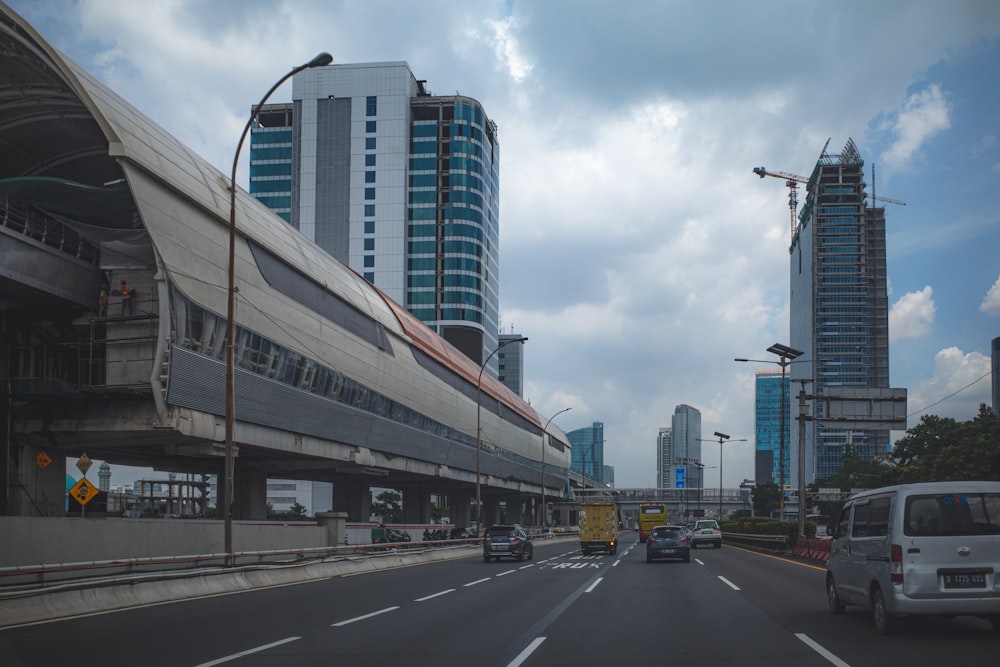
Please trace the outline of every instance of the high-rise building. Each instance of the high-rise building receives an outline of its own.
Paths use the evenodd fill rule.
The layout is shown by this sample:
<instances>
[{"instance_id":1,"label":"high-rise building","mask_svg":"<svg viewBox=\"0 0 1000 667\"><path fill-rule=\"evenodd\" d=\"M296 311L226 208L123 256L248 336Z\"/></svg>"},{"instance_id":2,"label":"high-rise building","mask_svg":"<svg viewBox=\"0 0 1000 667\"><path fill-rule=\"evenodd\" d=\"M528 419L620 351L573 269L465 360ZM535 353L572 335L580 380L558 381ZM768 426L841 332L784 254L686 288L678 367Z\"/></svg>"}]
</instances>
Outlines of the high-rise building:
<instances>
[{"instance_id":1,"label":"high-rise building","mask_svg":"<svg viewBox=\"0 0 1000 667\"><path fill-rule=\"evenodd\" d=\"M500 334L498 344L504 346L497 352L498 362L498 379L516 394L523 397L524 347L523 342L507 343L507 341L515 341L524 337L520 334L509 333L511 334Z\"/></svg>"},{"instance_id":2,"label":"high-rise building","mask_svg":"<svg viewBox=\"0 0 1000 667\"><path fill-rule=\"evenodd\" d=\"M479 364L497 347L499 315L499 148L496 127L477 100L463 96L433 96L403 62L333 65L305 70L293 77L293 103L263 106L251 135L250 192L313 241L367 279ZM498 359L489 361L489 370L496 376Z\"/></svg>"},{"instance_id":3,"label":"high-rise building","mask_svg":"<svg viewBox=\"0 0 1000 667\"><path fill-rule=\"evenodd\" d=\"M675 469L679 467L684 468L683 483L686 488L703 488L703 469L701 465L701 413L697 409L685 404L676 405L671 427L672 439L671 466ZM679 481L675 471L667 477L667 487L676 487Z\"/></svg>"},{"instance_id":4,"label":"high-rise building","mask_svg":"<svg viewBox=\"0 0 1000 667\"><path fill-rule=\"evenodd\" d=\"M991 358L992 380L992 408L996 416L1000 419L1000 336L991 340Z\"/></svg>"},{"instance_id":5,"label":"high-rise building","mask_svg":"<svg viewBox=\"0 0 1000 667\"><path fill-rule=\"evenodd\" d=\"M849 139L840 155L827 154L825 147L807 183L807 194L790 247L790 346L805 352L797 361L794 376L808 380L807 388L819 397L833 387L880 389L889 388L888 351L888 304L886 270L885 208L866 206L864 162L853 141ZM817 399L810 403L812 420L806 425L806 483L835 475L847 453L869 459L888 450L889 430L846 430L824 422L823 403ZM797 466L792 466L790 479L797 481Z\"/></svg>"},{"instance_id":6,"label":"high-rise building","mask_svg":"<svg viewBox=\"0 0 1000 667\"><path fill-rule=\"evenodd\" d=\"M788 408L791 397L789 376L776 369L765 369L756 371L755 392L755 471L757 485L769 482L777 483L782 479L789 481L789 467L791 447L791 429ZM784 454L784 476L779 466L782 450ZM785 405L785 414L782 420L782 405Z\"/></svg>"},{"instance_id":7,"label":"high-rise building","mask_svg":"<svg viewBox=\"0 0 1000 667\"><path fill-rule=\"evenodd\" d=\"M604 484L603 474L604 468L604 422L593 422L591 426L576 429L566 434L572 446L571 465L572 469L584 473L586 477Z\"/></svg>"},{"instance_id":8,"label":"high-rise building","mask_svg":"<svg viewBox=\"0 0 1000 667\"><path fill-rule=\"evenodd\" d=\"M672 462L673 462L672 439L672 432L670 427L661 427L657 435L656 452L656 488L666 488L670 486Z\"/></svg>"}]
</instances>

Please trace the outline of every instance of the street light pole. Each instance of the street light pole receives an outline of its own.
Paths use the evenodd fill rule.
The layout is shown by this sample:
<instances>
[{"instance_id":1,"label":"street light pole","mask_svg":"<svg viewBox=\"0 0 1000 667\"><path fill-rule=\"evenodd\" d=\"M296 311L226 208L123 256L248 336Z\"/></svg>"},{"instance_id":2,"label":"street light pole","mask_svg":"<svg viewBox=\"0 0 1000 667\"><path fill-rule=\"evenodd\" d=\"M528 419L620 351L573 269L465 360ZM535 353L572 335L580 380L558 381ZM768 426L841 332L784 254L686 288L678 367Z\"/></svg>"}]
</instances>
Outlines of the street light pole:
<instances>
[{"instance_id":1,"label":"street light pole","mask_svg":"<svg viewBox=\"0 0 1000 667\"><path fill-rule=\"evenodd\" d=\"M542 464L541 493L541 497L542 529L544 533L546 526L547 512L545 482L545 475L546 471L545 464L545 456L547 429L548 426L556 416L572 409L572 405L557 412L550 417L543 428L542 437L541 466Z\"/></svg>"},{"instance_id":2,"label":"street light pole","mask_svg":"<svg viewBox=\"0 0 1000 667\"><path fill-rule=\"evenodd\" d=\"M277 81L263 97L258 104L254 107L238 142L232 166L231 185L228 270L227 330L226 345L226 378L224 495L219 504L224 516L224 547L227 554L233 554L232 533L233 476L234 472L234 434L235 412L234 387L235 371L234 355L235 337L235 272L237 167L241 149L247 135L261 108L278 87L294 75L306 69L328 65L333 59L329 53L321 52L310 61L294 68Z\"/></svg>"},{"instance_id":3,"label":"street light pole","mask_svg":"<svg viewBox=\"0 0 1000 667\"><path fill-rule=\"evenodd\" d=\"M786 388L785 383L786 368L791 364L793 360L802 355L801 351L779 343L775 343L766 350L779 356L779 361L736 358L735 361L742 362L776 363L782 368L780 403L779 464L779 518L783 520L784 514L785 459L785 431L787 408Z\"/></svg>"},{"instance_id":4,"label":"street light pole","mask_svg":"<svg viewBox=\"0 0 1000 667\"><path fill-rule=\"evenodd\" d=\"M718 439L720 449L719 466L719 475L720 479L719 486L719 521L722 521L723 511L723 480L722 467L723 443L727 441L732 442L743 442L747 440L745 438L741 439L731 440L729 435L717 431L713 433ZM710 439L698 439L702 441L715 441Z\"/></svg>"},{"instance_id":5,"label":"street light pole","mask_svg":"<svg viewBox=\"0 0 1000 667\"><path fill-rule=\"evenodd\" d=\"M522 343L527 341L528 337L521 337L502 341L487 357L480 367L477 383L477 415L476 430L477 434L476 469L476 526L477 534L481 534L481 519L482 515L481 500L481 413L481 391L482 377L486 367L491 358L505 346L512 343Z\"/></svg>"}]
</instances>

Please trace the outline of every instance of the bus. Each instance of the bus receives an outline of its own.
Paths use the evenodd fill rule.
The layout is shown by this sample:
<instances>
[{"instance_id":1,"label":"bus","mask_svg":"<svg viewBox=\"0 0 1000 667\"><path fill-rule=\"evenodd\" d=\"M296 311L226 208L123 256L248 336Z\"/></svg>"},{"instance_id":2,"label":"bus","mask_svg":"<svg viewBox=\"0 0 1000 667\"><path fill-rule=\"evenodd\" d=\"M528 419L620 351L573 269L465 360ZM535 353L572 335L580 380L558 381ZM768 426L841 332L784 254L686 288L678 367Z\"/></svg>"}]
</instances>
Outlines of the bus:
<instances>
[{"instance_id":1,"label":"bus","mask_svg":"<svg viewBox=\"0 0 1000 667\"><path fill-rule=\"evenodd\" d=\"M667 523L667 508L665 503L659 502L650 502L640 504L639 509L638 523L639 537L640 542L646 542L647 539L653 527Z\"/></svg>"}]
</instances>

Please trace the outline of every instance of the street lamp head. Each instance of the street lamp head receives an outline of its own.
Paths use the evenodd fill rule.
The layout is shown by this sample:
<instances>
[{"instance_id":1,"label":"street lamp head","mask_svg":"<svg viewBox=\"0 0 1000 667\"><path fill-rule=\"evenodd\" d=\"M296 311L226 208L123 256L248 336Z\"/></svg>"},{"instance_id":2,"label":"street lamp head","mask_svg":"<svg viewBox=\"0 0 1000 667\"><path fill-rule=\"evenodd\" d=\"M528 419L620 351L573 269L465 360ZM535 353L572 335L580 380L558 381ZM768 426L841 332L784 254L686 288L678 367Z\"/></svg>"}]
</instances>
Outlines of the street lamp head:
<instances>
[{"instance_id":1,"label":"street lamp head","mask_svg":"<svg viewBox=\"0 0 1000 667\"><path fill-rule=\"evenodd\" d=\"M330 64L333 60L332 55L326 52L322 52L317 55L307 64L307 68L322 67Z\"/></svg>"},{"instance_id":2,"label":"street lamp head","mask_svg":"<svg viewBox=\"0 0 1000 667\"><path fill-rule=\"evenodd\" d=\"M713 434L717 437L724 440L728 439L731 437L728 435L717 431Z\"/></svg>"},{"instance_id":3,"label":"street lamp head","mask_svg":"<svg viewBox=\"0 0 1000 667\"><path fill-rule=\"evenodd\" d=\"M794 359L802 355L802 351L790 347L779 343L775 343L766 350L786 359Z\"/></svg>"}]
</instances>

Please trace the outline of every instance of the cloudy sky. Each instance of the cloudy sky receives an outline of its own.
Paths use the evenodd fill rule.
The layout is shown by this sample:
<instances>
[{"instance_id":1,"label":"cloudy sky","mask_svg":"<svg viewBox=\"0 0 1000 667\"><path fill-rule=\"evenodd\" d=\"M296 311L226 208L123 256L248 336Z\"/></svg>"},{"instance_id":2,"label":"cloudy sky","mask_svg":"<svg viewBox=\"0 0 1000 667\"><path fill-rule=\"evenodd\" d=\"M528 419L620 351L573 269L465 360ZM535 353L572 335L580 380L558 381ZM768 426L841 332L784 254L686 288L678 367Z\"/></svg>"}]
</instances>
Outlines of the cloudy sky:
<instances>
[{"instance_id":1,"label":"cloudy sky","mask_svg":"<svg viewBox=\"0 0 1000 667\"><path fill-rule=\"evenodd\" d=\"M989 398L989 343L1000 331L1000 3L991 0L836 2L494 0L241 0L136 2L132 0L8 0L44 37L226 174L250 108L283 73L325 50L338 62L405 61L434 94L460 93L478 99L499 128L501 147L501 309L503 329L528 336L524 395L544 416L572 406L555 420L566 431L603 420L606 463L615 467L617 487L653 485L656 434L682 402L701 410L705 436L719 430L749 442L728 444L723 464L726 487L752 476L754 370L775 365L734 363L734 357L769 358L766 347L789 339L789 213L784 180L754 176L753 167L809 175L826 141L834 154L852 137L876 178L875 193L907 203L886 205L890 295L891 385L909 389L909 426L928 413L968 421ZM718 446L704 442L703 462L718 465ZM289 101L290 83L270 99Z\"/></svg>"}]
</instances>

